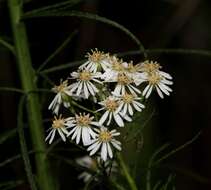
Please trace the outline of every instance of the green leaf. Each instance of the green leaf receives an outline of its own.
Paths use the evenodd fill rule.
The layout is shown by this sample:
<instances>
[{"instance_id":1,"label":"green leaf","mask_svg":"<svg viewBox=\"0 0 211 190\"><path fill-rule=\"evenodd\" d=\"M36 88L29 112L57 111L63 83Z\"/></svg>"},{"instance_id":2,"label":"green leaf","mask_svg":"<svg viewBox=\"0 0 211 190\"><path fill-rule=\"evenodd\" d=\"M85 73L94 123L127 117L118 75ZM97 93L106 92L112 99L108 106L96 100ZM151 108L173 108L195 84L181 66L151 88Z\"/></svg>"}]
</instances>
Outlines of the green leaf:
<instances>
[{"instance_id":1,"label":"green leaf","mask_svg":"<svg viewBox=\"0 0 211 190\"><path fill-rule=\"evenodd\" d=\"M47 12L62 10L70 8L77 4L81 2L83 0L67 0L69 1L65 1L51 5L46 6L33 10L26 12L26 14L37 14L44 11Z\"/></svg>"},{"instance_id":2,"label":"green leaf","mask_svg":"<svg viewBox=\"0 0 211 190\"><path fill-rule=\"evenodd\" d=\"M0 144L2 144L7 140L10 138L14 137L16 135L17 129L12 129L8 131L7 131L0 135Z\"/></svg>"},{"instance_id":3,"label":"green leaf","mask_svg":"<svg viewBox=\"0 0 211 190\"><path fill-rule=\"evenodd\" d=\"M199 49L184 49L180 48L178 49L145 49L145 51L147 54L171 54L188 55L196 55L208 57L211 57L211 51L207 50ZM135 55L143 54L144 52L144 51L136 50L132 51L130 51L119 53L117 54L121 57Z\"/></svg>"},{"instance_id":4,"label":"green leaf","mask_svg":"<svg viewBox=\"0 0 211 190\"><path fill-rule=\"evenodd\" d=\"M145 58L147 57L146 53L145 53L145 49L143 45L139 39L131 32L128 29L116 22L111 20L104 17L98 16L98 15L86 12L74 11L59 11L49 12L41 11L41 12L33 14L34 13L26 13L23 15L23 19L29 18L44 17L75 17L88 19L98 21L109 25L119 29L129 36L138 46L141 52L144 52L143 55L144 53Z\"/></svg>"},{"instance_id":5,"label":"green leaf","mask_svg":"<svg viewBox=\"0 0 211 190\"><path fill-rule=\"evenodd\" d=\"M11 87L0 87L0 91L5 91L12 92L16 92L24 94L24 91L23 90Z\"/></svg>"},{"instance_id":6,"label":"green leaf","mask_svg":"<svg viewBox=\"0 0 211 190\"><path fill-rule=\"evenodd\" d=\"M68 44L78 32L77 30L76 30L72 32L56 50L43 62L37 70L37 72L40 72L47 64L61 52Z\"/></svg>"},{"instance_id":7,"label":"green leaf","mask_svg":"<svg viewBox=\"0 0 211 190\"><path fill-rule=\"evenodd\" d=\"M15 48L12 46L14 45L12 45L8 42L0 37L0 44L5 47L9 50L14 54L15 54Z\"/></svg>"},{"instance_id":8,"label":"green leaf","mask_svg":"<svg viewBox=\"0 0 211 190\"><path fill-rule=\"evenodd\" d=\"M18 110L17 123L18 121L18 131L20 144L21 148L21 152L24 163L25 169L27 176L31 189L32 190L37 190L36 184L33 176L30 162L28 154L27 147L24 134L23 125L23 111L25 99L27 97L23 96L22 96L19 103Z\"/></svg>"},{"instance_id":9,"label":"green leaf","mask_svg":"<svg viewBox=\"0 0 211 190\"><path fill-rule=\"evenodd\" d=\"M64 64L58 66L52 67L48 69L46 69L40 72L40 73L45 74L58 71L63 70L65 69L74 67L79 65L85 62L85 60L79 60L81 61L76 61Z\"/></svg>"},{"instance_id":10,"label":"green leaf","mask_svg":"<svg viewBox=\"0 0 211 190\"><path fill-rule=\"evenodd\" d=\"M153 163L153 165L155 165L159 164L159 163L173 155L179 151L185 148L191 144L200 136L201 132L201 131L197 133L193 138L182 145L174 149L165 155L163 156Z\"/></svg>"},{"instance_id":11,"label":"green leaf","mask_svg":"<svg viewBox=\"0 0 211 190\"><path fill-rule=\"evenodd\" d=\"M151 110L152 109L147 109L148 106L146 106L146 109L141 112L136 112L134 116L133 117L133 122L125 124L129 132L128 131L128 135L126 139L127 142L133 140L134 140L141 134L143 130L151 120L153 117L155 113L155 109Z\"/></svg>"},{"instance_id":12,"label":"green leaf","mask_svg":"<svg viewBox=\"0 0 211 190\"><path fill-rule=\"evenodd\" d=\"M15 188L24 183L24 181L20 180L12 180L14 181L9 181L1 183L0 184L0 189L3 190L7 190Z\"/></svg>"}]
</instances>

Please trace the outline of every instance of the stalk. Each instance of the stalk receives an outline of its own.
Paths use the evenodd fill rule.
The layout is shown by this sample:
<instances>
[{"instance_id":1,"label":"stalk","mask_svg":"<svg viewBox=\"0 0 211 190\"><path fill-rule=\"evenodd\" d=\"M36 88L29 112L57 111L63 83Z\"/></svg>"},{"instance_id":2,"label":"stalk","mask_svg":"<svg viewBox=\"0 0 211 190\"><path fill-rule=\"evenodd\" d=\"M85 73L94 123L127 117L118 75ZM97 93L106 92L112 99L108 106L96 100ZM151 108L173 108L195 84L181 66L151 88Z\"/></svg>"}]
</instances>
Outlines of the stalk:
<instances>
[{"instance_id":1,"label":"stalk","mask_svg":"<svg viewBox=\"0 0 211 190\"><path fill-rule=\"evenodd\" d=\"M33 67L32 69L32 64L29 49L26 30L25 25L21 20L22 10L22 6L20 0L8 0L8 5L10 13L11 26L13 34L15 50L16 58L23 90L26 95L27 93L27 107L29 122L29 127L32 141L33 149L37 152L35 155L36 168L36 172L39 188L41 190L54 190L53 179L49 170L49 164L44 152L46 152L46 149L44 139L44 133L42 123L42 118L38 94L31 92L36 92L37 88L35 81L35 73Z\"/></svg>"}]
</instances>

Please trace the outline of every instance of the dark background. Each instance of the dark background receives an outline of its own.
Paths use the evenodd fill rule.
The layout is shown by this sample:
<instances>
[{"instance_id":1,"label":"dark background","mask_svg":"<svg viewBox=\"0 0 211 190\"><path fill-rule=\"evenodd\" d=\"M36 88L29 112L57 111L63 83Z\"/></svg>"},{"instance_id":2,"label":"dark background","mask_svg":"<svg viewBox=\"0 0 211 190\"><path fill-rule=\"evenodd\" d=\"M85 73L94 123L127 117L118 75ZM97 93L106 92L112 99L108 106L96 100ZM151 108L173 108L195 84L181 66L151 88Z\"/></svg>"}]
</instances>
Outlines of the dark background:
<instances>
[{"instance_id":1,"label":"dark background","mask_svg":"<svg viewBox=\"0 0 211 190\"><path fill-rule=\"evenodd\" d=\"M179 170L173 169L170 172L176 173L175 183L176 189L183 190L211 190L211 154L210 152L211 142L210 138L211 134L210 122L211 114L211 103L210 99L211 95L211 90L210 86L211 76L210 72L211 66L210 61L211 57L187 54L183 55L179 54L160 54L149 54L150 58L159 61L165 71L170 73L174 78L173 92L171 96L162 100L155 96L151 96L156 104L156 115L151 129L155 129L156 133L152 130L143 137L147 140L147 135L151 135L149 144L150 150L154 150L164 142L171 142L173 147L179 146L192 138L198 131L202 130L200 137L191 145L178 153L165 163ZM126 27L131 31L140 39L147 49L154 48L170 48L202 49L209 50L211 47L211 26L210 22L211 18L211 2L208 0L142 0L136 1L86 0L73 7L74 9L96 13L101 16L106 17L119 23ZM64 51L49 63L46 68L76 60L83 59L86 52L96 47L100 50L108 51L112 53L124 52L132 50L137 50L137 46L121 31L108 25L90 20L73 18L38 18L26 20L26 24L31 47L31 51L34 68L38 68L41 63L47 58L70 33L77 29L78 33ZM1 121L0 130L0 134L16 126L17 106L19 97L15 94L5 92L0 94L0 117ZM1 46L0 49L0 86L20 87L20 83L17 68L13 58L12 54ZM0 181L4 181L25 176L21 160L15 162L4 167L0 167ZM0 144L1 151L0 156L0 162L10 157L19 153L18 139L15 137L4 144ZM11 33L6 3L2 1L0 4L0 35L7 36L10 41ZM70 180L74 183L78 185L76 171L66 168L64 164L60 163L60 168L59 172L62 189L69 189L68 184ZM60 1L50 1L34 0L28 2L24 7L26 11ZM58 83L60 78L66 78L69 74L69 69L48 75L53 82ZM126 58L126 60L132 59L136 62L143 60L143 55L137 55ZM47 108L49 100L43 106L43 115L48 117ZM42 80L44 79L38 77L39 84L43 85ZM21 187L18 189L28 189L27 185ZM140 151L140 159L144 155ZM148 144L143 144L146 149ZM160 172L166 172L166 168Z\"/></svg>"}]
</instances>

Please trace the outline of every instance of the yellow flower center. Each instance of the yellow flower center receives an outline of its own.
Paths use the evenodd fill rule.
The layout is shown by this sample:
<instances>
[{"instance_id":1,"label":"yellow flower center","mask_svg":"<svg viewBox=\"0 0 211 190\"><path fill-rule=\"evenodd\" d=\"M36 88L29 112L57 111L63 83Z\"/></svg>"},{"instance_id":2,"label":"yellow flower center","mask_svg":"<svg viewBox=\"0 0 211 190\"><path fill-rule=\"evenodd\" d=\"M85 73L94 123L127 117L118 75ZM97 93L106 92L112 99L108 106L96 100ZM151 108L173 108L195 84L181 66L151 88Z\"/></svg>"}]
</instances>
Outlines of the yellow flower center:
<instances>
[{"instance_id":1,"label":"yellow flower center","mask_svg":"<svg viewBox=\"0 0 211 190\"><path fill-rule=\"evenodd\" d=\"M101 142L109 142L111 140L112 136L110 133L111 132L105 131L101 131L99 135L99 138Z\"/></svg>"},{"instance_id":2,"label":"yellow flower center","mask_svg":"<svg viewBox=\"0 0 211 190\"><path fill-rule=\"evenodd\" d=\"M107 101L106 99L105 106L107 109L107 110L111 111L115 111L118 107L119 105L117 101L108 99Z\"/></svg>"},{"instance_id":3,"label":"yellow flower center","mask_svg":"<svg viewBox=\"0 0 211 190\"><path fill-rule=\"evenodd\" d=\"M158 74L159 73L154 72L150 74L148 79L150 84L153 85L158 84L162 78L163 77Z\"/></svg>"},{"instance_id":4,"label":"yellow flower center","mask_svg":"<svg viewBox=\"0 0 211 190\"><path fill-rule=\"evenodd\" d=\"M91 80L91 72L87 71L83 70L85 71L81 71L79 74L79 79L83 81L87 81Z\"/></svg>"},{"instance_id":5,"label":"yellow flower center","mask_svg":"<svg viewBox=\"0 0 211 190\"><path fill-rule=\"evenodd\" d=\"M81 115L76 115L76 121L78 125L87 127L87 125L88 127L93 119L93 117L89 117L89 114L85 115L83 115L79 114Z\"/></svg>"},{"instance_id":6,"label":"yellow flower center","mask_svg":"<svg viewBox=\"0 0 211 190\"><path fill-rule=\"evenodd\" d=\"M103 53L105 52L101 52L96 49L95 50L91 50L92 53L91 54L89 53L87 54L88 60L89 58L89 61L95 62L99 62L106 58L108 55L108 54Z\"/></svg>"},{"instance_id":7,"label":"yellow flower center","mask_svg":"<svg viewBox=\"0 0 211 190\"><path fill-rule=\"evenodd\" d=\"M131 94L126 94L128 93L124 94L122 98L124 99L122 100L126 103L130 103L128 104L132 103L133 99L134 101L134 96Z\"/></svg>"},{"instance_id":8,"label":"yellow flower center","mask_svg":"<svg viewBox=\"0 0 211 190\"><path fill-rule=\"evenodd\" d=\"M148 60L146 61L142 64L140 66L140 70L144 72L150 73L153 72L158 71L161 67L157 62L149 61Z\"/></svg>"},{"instance_id":9,"label":"yellow flower center","mask_svg":"<svg viewBox=\"0 0 211 190\"><path fill-rule=\"evenodd\" d=\"M65 119L61 118L61 116L58 118L54 117L53 124L52 122L52 127L56 129L61 128L65 127L64 126L65 121L63 120Z\"/></svg>"},{"instance_id":10,"label":"yellow flower center","mask_svg":"<svg viewBox=\"0 0 211 190\"><path fill-rule=\"evenodd\" d=\"M68 85L68 81L66 80L62 82L61 82L59 86L55 86L53 89L53 91L57 92L55 93L62 92L63 92Z\"/></svg>"},{"instance_id":11,"label":"yellow flower center","mask_svg":"<svg viewBox=\"0 0 211 190\"><path fill-rule=\"evenodd\" d=\"M127 85L133 82L133 80L127 76L127 75L123 73L119 73L117 78L117 82L122 85Z\"/></svg>"}]
</instances>

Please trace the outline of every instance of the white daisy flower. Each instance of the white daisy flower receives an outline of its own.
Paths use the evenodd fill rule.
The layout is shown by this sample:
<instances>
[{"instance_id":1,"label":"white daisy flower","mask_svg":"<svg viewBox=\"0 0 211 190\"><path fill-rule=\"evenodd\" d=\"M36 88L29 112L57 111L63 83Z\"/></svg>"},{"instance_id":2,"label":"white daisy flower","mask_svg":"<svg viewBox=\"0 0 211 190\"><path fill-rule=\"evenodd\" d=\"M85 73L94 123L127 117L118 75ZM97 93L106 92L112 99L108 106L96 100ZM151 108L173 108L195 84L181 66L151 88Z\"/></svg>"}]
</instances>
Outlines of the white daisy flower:
<instances>
[{"instance_id":1,"label":"white daisy flower","mask_svg":"<svg viewBox=\"0 0 211 190\"><path fill-rule=\"evenodd\" d=\"M102 75L101 78L106 82L108 82L112 80L117 77L118 73L123 72L125 69L123 63L124 62L115 56L110 56L109 59L110 64L108 68L107 67L105 71Z\"/></svg>"},{"instance_id":2,"label":"white daisy flower","mask_svg":"<svg viewBox=\"0 0 211 190\"><path fill-rule=\"evenodd\" d=\"M49 110L52 109L54 114L58 115L59 109L62 103L64 106L65 107L69 107L70 105L68 101L67 100L68 96L72 96L72 93L70 91L71 87L72 86L68 85L68 81L66 79L65 81L61 82L59 86L55 86L55 87L51 89L56 93L57 93L53 100L49 106L48 108Z\"/></svg>"},{"instance_id":3,"label":"white daisy flower","mask_svg":"<svg viewBox=\"0 0 211 190\"><path fill-rule=\"evenodd\" d=\"M150 73L160 71L158 70L162 68L158 62L154 61L147 60L143 62L136 65L136 69L137 67L138 71L143 72Z\"/></svg>"},{"instance_id":4,"label":"white daisy flower","mask_svg":"<svg viewBox=\"0 0 211 190\"><path fill-rule=\"evenodd\" d=\"M49 139L49 144L51 144L52 143L56 133L58 132L58 133L63 141L66 141L66 135L68 135L68 133L69 133L67 129L71 127L72 125L72 121L71 123L70 118L62 118L61 114L58 118L55 116L50 129L48 129L49 133L45 139L45 141L48 141Z\"/></svg>"},{"instance_id":5,"label":"white daisy flower","mask_svg":"<svg viewBox=\"0 0 211 190\"><path fill-rule=\"evenodd\" d=\"M89 52L88 55L85 57L88 57L88 61L87 61L78 68L81 69L85 69L95 73L100 70L101 70L101 68L105 71L109 66L110 65L109 60L109 54L105 54L104 52L101 52L96 49L95 50L91 50L91 55Z\"/></svg>"},{"instance_id":6,"label":"white daisy flower","mask_svg":"<svg viewBox=\"0 0 211 190\"><path fill-rule=\"evenodd\" d=\"M128 112L131 117L134 113L134 109L139 112L141 112L145 107L144 105L140 103L141 98L134 95L135 94L130 94L126 93L120 96L117 95L117 97L121 100L120 107L122 114L125 115L126 115Z\"/></svg>"},{"instance_id":7,"label":"white daisy flower","mask_svg":"<svg viewBox=\"0 0 211 190\"><path fill-rule=\"evenodd\" d=\"M139 89L134 86L134 82L133 78L131 78L128 74L124 73L118 73L117 77L113 79L112 83L113 82L117 82L116 87L115 85L114 93L118 95L122 95L128 92L129 92L135 95L139 94L142 92Z\"/></svg>"},{"instance_id":8,"label":"white daisy flower","mask_svg":"<svg viewBox=\"0 0 211 190\"><path fill-rule=\"evenodd\" d=\"M120 151L121 151L121 143L115 139L114 138L115 136L119 136L121 134L115 130L113 130L109 131L108 129L104 127L100 127L100 129L95 129L97 133L96 139L92 140L92 141L90 144L90 145L87 150L90 151L90 156L94 155L100 148L101 146L101 159L104 161L106 161L108 157L112 158L113 156L113 154L111 146L115 148Z\"/></svg>"},{"instance_id":9,"label":"white daisy flower","mask_svg":"<svg viewBox=\"0 0 211 190\"><path fill-rule=\"evenodd\" d=\"M73 123L71 127L73 127L73 129L69 132L68 136L72 135L71 139L73 140L76 139L76 143L79 144L80 140L81 139L82 139L83 145L87 145L92 140L90 139L95 138L96 134L95 133L92 129L92 126L99 126L101 125L97 122L93 121L94 117L90 117L90 115L88 114L86 115L85 113L83 114L80 113L78 116L77 113L75 117L71 117L70 121Z\"/></svg>"},{"instance_id":10,"label":"white daisy flower","mask_svg":"<svg viewBox=\"0 0 211 190\"><path fill-rule=\"evenodd\" d=\"M146 73L145 72L145 77L143 77L144 81L147 82L148 82L148 84L143 91L143 97L144 95L147 99L149 97L153 89L155 88L158 94L161 98L164 98L163 93L169 96L172 91L172 89L167 85L171 85L174 83L171 81L172 77L169 74L162 71L156 71L158 72Z\"/></svg>"},{"instance_id":11,"label":"white daisy flower","mask_svg":"<svg viewBox=\"0 0 211 190\"><path fill-rule=\"evenodd\" d=\"M101 169L100 167L101 163L101 161L100 157L98 157L95 159L89 156L85 156L76 159L76 163L81 166L88 169L94 173L100 173ZM104 161L104 168L106 173L113 177L114 177L113 175L118 172L118 165L116 161L114 160L113 159L112 164L108 159L105 163ZM78 179L82 179L85 183L87 182L93 177L92 173L85 171L78 176ZM99 179L96 177L93 179L97 181Z\"/></svg>"},{"instance_id":12,"label":"white daisy flower","mask_svg":"<svg viewBox=\"0 0 211 190\"><path fill-rule=\"evenodd\" d=\"M123 118L128 121L131 121L131 118L122 114L120 111L121 111L120 102L118 98L113 96L109 96L109 97L104 100L104 101L98 103L103 106L101 109L100 109L96 111L106 110L102 116L99 121L100 125L102 125L106 120L108 117L108 120L106 124L107 126L111 123L112 117L113 117L118 126L123 127L124 125Z\"/></svg>"},{"instance_id":13,"label":"white daisy flower","mask_svg":"<svg viewBox=\"0 0 211 190\"><path fill-rule=\"evenodd\" d=\"M71 74L72 78L77 80L77 82L76 82L71 85L72 89L70 91L71 93L76 92L76 94L77 96L82 95L84 95L87 100L89 96L90 95L94 96L100 91L97 88L91 81L98 82L96 83L102 84L102 82L97 79L100 78L101 74L102 73L98 73L100 72L93 73L88 70L80 70L77 72L72 72Z\"/></svg>"},{"instance_id":14,"label":"white daisy flower","mask_svg":"<svg viewBox=\"0 0 211 190\"><path fill-rule=\"evenodd\" d=\"M76 160L77 164L78 164L83 167L93 171L93 172L97 172L99 169L98 170L98 165L97 160L94 159L89 156L83 156L85 157L77 158ZM87 172L88 171L85 171L81 173L78 177L78 179L83 179L83 180L85 183L89 181L93 175L92 174ZM96 181L96 178L95 179Z\"/></svg>"}]
</instances>

